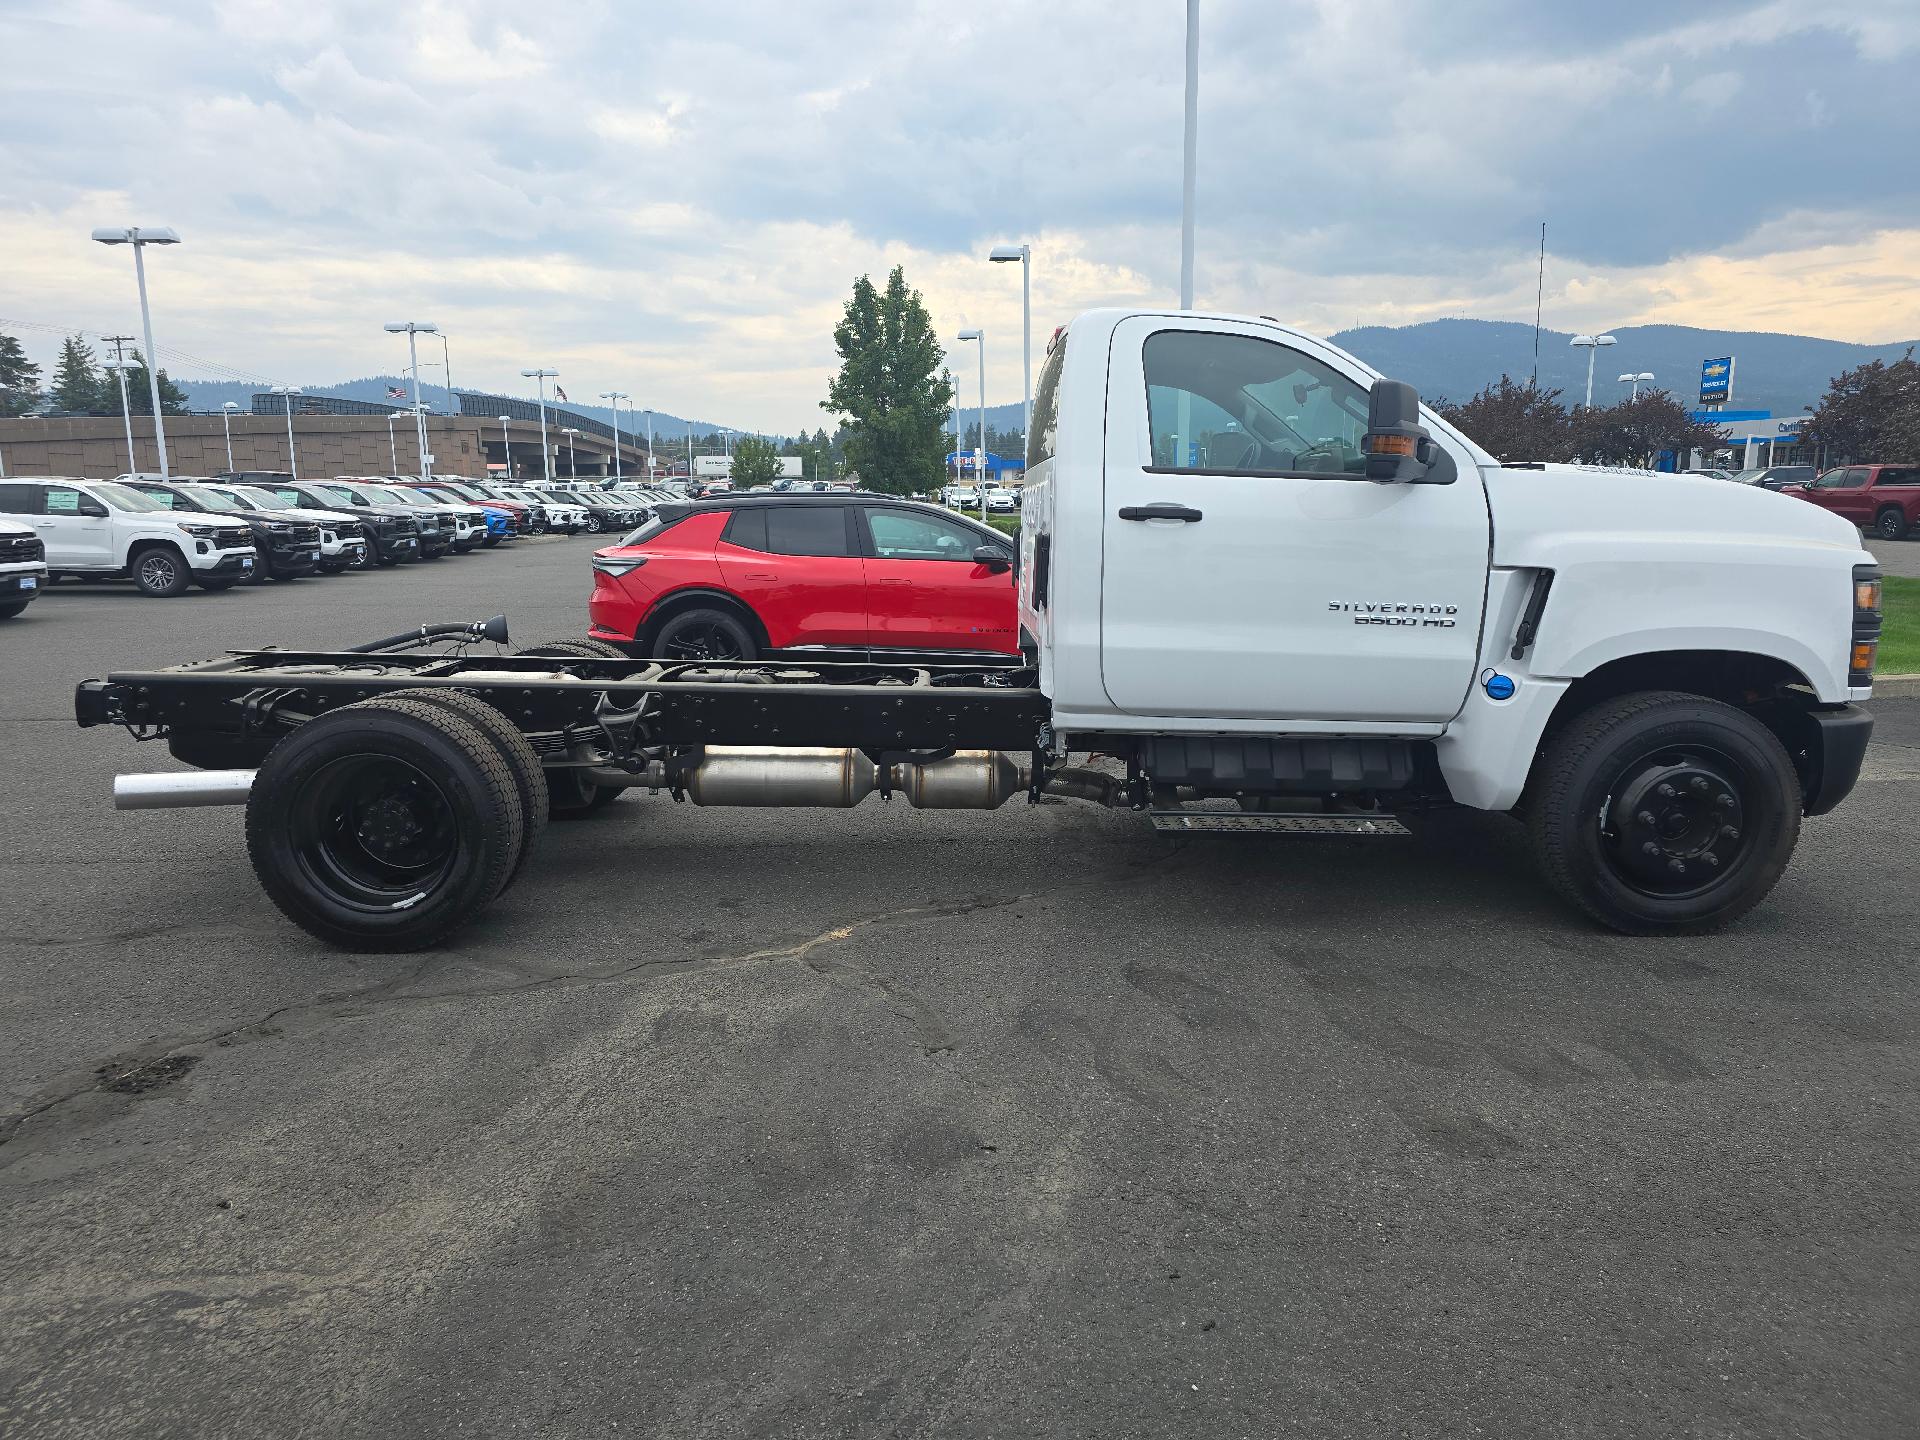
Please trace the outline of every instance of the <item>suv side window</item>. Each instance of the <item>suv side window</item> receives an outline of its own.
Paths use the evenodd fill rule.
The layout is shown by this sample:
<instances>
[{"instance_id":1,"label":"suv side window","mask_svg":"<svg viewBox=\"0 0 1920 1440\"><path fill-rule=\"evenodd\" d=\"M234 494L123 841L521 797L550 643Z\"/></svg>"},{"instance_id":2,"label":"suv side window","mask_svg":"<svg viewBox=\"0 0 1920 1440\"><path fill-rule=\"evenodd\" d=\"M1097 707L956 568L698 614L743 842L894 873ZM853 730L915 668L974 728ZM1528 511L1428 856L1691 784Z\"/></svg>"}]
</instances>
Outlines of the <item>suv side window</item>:
<instances>
[{"instance_id":1,"label":"suv side window","mask_svg":"<svg viewBox=\"0 0 1920 1440\"><path fill-rule=\"evenodd\" d=\"M1193 471L1216 474L1298 476L1363 474L1369 395L1364 387L1302 353L1280 344L1247 336L1203 331L1165 330L1148 337L1143 348L1154 474Z\"/></svg>"},{"instance_id":2,"label":"suv side window","mask_svg":"<svg viewBox=\"0 0 1920 1440\"><path fill-rule=\"evenodd\" d=\"M988 541L969 528L941 517L894 509L868 509L865 514L875 556L882 559L971 562L974 550Z\"/></svg>"},{"instance_id":3,"label":"suv side window","mask_svg":"<svg viewBox=\"0 0 1920 1440\"><path fill-rule=\"evenodd\" d=\"M1851 467L1835 475L1825 488L1844 489L1865 488L1869 472L1863 467Z\"/></svg>"},{"instance_id":4,"label":"suv side window","mask_svg":"<svg viewBox=\"0 0 1920 1440\"><path fill-rule=\"evenodd\" d=\"M77 490L66 486L48 485L42 492L43 513L50 515L78 515L82 513L84 496Z\"/></svg>"},{"instance_id":5,"label":"suv side window","mask_svg":"<svg viewBox=\"0 0 1920 1440\"><path fill-rule=\"evenodd\" d=\"M43 514L40 486L29 483L0 481L0 514L19 515L38 515Z\"/></svg>"},{"instance_id":6,"label":"suv side window","mask_svg":"<svg viewBox=\"0 0 1920 1440\"><path fill-rule=\"evenodd\" d=\"M769 506L766 511L767 548L770 553L795 556L846 557L854 553L848 534L848 507L833 505Z\"/></svg>"},{"instance_id":7,"label":"suv side window","mask_svg":"<svg viewBox=\"0 0 1920 1440\"><path fill-rule=\"evenodd\" d=\"M735 509L721 536L723 541L739 547L762 553L768 552L768 535L765 509L757 507Z\"/></svg>"},{"instance_id":8,"label":"suv side window","mask_svg":"<svg viewBox=\"0 0 1920 1440\"><path fill-rule=\"evenodd\" d=\"M1876 482L1876 487L1920 485L1920 467L1908 466L1886 466L1881 468Z\"/></svg>"}]
</instances>

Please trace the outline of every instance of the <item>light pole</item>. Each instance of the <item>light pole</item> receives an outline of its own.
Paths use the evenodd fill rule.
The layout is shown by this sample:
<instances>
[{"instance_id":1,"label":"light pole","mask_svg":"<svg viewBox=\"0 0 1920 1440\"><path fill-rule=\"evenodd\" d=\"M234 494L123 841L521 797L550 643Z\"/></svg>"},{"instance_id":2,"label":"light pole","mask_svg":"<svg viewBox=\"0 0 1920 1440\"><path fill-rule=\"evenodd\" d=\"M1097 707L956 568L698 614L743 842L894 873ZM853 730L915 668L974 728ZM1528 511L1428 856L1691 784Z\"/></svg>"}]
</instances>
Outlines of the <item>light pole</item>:
<instances>
[{"instance_id":1,"label":"light pole","mask_svg":"<svg viewBox=\"0 0 1920 1440\"><path fill-rule=\"evenodd\" d=\"M413 409L419 454L419 476L422 481L430 478L431 470L427 449L425 420L420 405L417 351L417 333L437 333L437 327L429 322L387 322L383 328L390 333L404 333L408 336Z\"/></svg>"},{"instance_id":2,"label":"light pole","mask_svg":"<svg viewBox=\"0 0 1920 1440\"><path fill-rule=\"evenodd\" d=\"M1617 380L1621 383L1629 383L1632 387L1630 399L1637 400L1638 384L1642 382L1651 382L1656 378L1652 372L1640 372L1620 375Z\"/></svg>"},{"instance_id":3,"label":"light pole","mask_svg":"<svg viewBox=\"0 0 1920 1440\"><path fill-rule=\"evenodd\" d=\"M553 480L551 457L549 446L544 395L544 379L557 377L557 370L536 368L519 372L525 378L536 378L538 386L544 480L549 483Z\"/></svg>"},{"instance_id":4,"label":"light pole","mask_svg":"<svg viewBox=\"0 0 1920 1440\"><path fill-rule=\"evenodd\" d=\"M1592 393L1595 357L1599 348L1612 346L1617 343L1617 338L1610 334L1577 334L1570 339L1570 347L1587 348L1589 355L1586 389L1585 408L1592 408Z\"/></svg>"},{"instance_id":5,"label":"light pole","mask_svg":"<svg viewBox=\"0 0 1920 1440\"><path fill-rule=\"evenodd\" d=\"M576 427L561 427L561 433L567 437L566 444L569 451L569 465L568 472L569 478L578 478L577 455L574 438L579 433Z\"/></svg>"},{"instance_id":6,"label":"light pole","mask_svg":"<svg viewBox=\"0 0 1920 1440\"><path fill-rule=\"evenodd\" d=\"M1030 280L1030 247L1024 243L1017 246L1007 245L995 247L990 253L989 260L995 262L1020 261L1022 277L1023 328L1023 447L1030 448L1031 405L1032 401Z\"/></svg>"},{"instance_id":7,"label":"light pole","mask_svg":"<svg viewBox=\"0 0 1920 1440\"><path fill-rule=\"evenodd\" d=\"M177 232L168 227L116 227L97 227L90 233L93 240L107 245L130 244L133 249L148 364L148 373L159 462L163 480L170 478L158 377L158 355L154 342L144 272L143 250L148 245L169 245L181 243Z\"/></svg>"},{"instance_id":8,"label":"light pole","mask_svg":"<svg viewBox=\"0 0 1920 1440\"><path fill-rule=\"evenodd\" d=\"M1197 110L1199 27L1198 0L1186 0L1186 25L1183 173L1182 191L1181 310L1193 309L1195 239L1195 187L1197 164Z\"/></svg>"},{"instance_id":9,"label":"light pole","mask_svg":"<svg viewBox=\"0 0 1920 1440\"><path fill-rule=\"evenodd\" d=\"M649 406L645 411L647 430L647 458L648 484L652 484L655 478L654 444L652 412ZM631 403L629 409L631 414Z\"/></svg>"},{"instance_id":10,"label":"light pole","mask_svg":"<svg viewBox=\"0 0 1920 1440\"><path fill-rule=\"evenodd\" d=\"M977 342L979 365L978 375L979 383L979 446L976 470L976 483L982 521L987 518L987 495L984 481L987 451L984 394L984 329L974 328L958 332L956 339L961 342Z\"/></svg>"},{"instance_id":11,"label":"light pole","mask_svg":"<svg viewBox=\"0 0 1920 1440\"><path fill-rule=\"evenodd\" d=\"M293 418L292 399L303 393L297 386L273 386L270 392L283 396L285 405L290 469L293 481L298 482L297 460L292 419Z\"/></svg>"},{"instance_id":12,"label":"light pole","mask_svg":"<svg viewBox=\"0 0 1920 1440\"><path fill-rule=\"evenodd\" d=\"M387 418L389 431L390 447L390 472L398 475L397 448L395 437L394 424L398 411L391 409Z\"/></svg>"},{"instance_id":13,"label":"light pole","mask_svg":"<svg viewBox=\"0 0 1920 1440\"><path fill-rule=\"evenodd\" d=\"M600 393L600 398L610 399L614 425L614 455L616 474L616 485L623 479L620 450L620 432L618 420L619 400L631 398L625 392L611 391Z\"/></svg>"},{"instance_id":14,"label":"light pole","mask_svg":"<svg viewBox=\"0 0 1920 1440\"><path fill-rule=\"evenodd\" d=\"M235 468L231 441L230 420L233 413L239 408L237 402L223 402L222 410L223 428L229 475L234 473Z\"/></svg>"},{"instance_id":15,"label":"light pole","mask_svg":"<svg viewBox=\"0 0 1920 1440\"><path fill-rule=\"evenodd\" d=\"M509 424L510 417L502 414L498 418L502 427L503 443L505 459L505 477L507 482L512 483L513 475L511 464L511 448Z\"/></svg>"},{"instance_id":16,"label":"light pole","mask_svg":"<svg viewBox=\"0 0 1920 1440\"><path fill-rule=\"evenodd\" d=\"M102 362L102 368L114 371L116 375L123 409L123 417L129 462L129 474L137 472L133 436L130 417L130 405L125 372L132 367L121 358Z\"/></svg>"},{"instance_id":17,"label":"light pole","mask_svg":"<svg viewBox=\"0 0 1920 1440\"><path fill-rule=\"evenodd\" d=\"M449 415L457 415L459 411L458 401L451 384L450 357L445 332L439 332L443 347L443 376L449 399Z\"/></svg>"}]
</instances>

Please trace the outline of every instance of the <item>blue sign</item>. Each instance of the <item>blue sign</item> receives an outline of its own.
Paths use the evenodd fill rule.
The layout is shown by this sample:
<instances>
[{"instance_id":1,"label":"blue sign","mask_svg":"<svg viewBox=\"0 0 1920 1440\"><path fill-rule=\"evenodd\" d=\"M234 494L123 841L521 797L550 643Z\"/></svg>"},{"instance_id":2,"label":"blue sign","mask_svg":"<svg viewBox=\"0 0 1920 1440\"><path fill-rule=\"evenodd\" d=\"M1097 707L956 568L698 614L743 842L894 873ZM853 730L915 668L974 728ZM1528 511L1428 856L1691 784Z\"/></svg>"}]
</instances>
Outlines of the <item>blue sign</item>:
<instances>
[{"instance_id":1,"label":"blue sign","mask_svg":"<svg viewBox=\"0 0 1920 1440\"><path fill-rule=\"evenodd\" d=\"M1734 365L1734 358L1730 356L1705 360L1702 365L1699 399L1701 405L1725 405L1730 398Z\"/></svg>"}]
</instances>

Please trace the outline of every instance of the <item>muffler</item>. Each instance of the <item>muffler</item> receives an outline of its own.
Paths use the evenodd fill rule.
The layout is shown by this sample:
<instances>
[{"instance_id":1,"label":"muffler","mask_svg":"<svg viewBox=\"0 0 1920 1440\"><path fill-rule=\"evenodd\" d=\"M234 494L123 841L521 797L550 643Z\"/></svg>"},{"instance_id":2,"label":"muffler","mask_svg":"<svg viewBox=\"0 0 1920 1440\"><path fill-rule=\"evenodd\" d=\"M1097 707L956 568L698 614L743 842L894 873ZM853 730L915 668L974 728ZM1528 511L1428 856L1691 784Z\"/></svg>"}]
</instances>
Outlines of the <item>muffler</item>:
<instances>
[{"instance_id":1,"label":"muffler","mask_svg":"<svg viewBox=\"0 0 1920 1440\"><path fill-rule=\"evenodd\" d=\"M199 807L246 804L256 771L234 769L179 772L140 773L117 775L114 780L113 803L116 810Z\"/></svg>"},{"instance_id":2,"label":"muffler","mask_svg":"<svg viewBox=\"0 0 1920 1440\"><path fill-rule=\"evenodd\" d=\"M882 787L882 770L861 751L843 748L782 748L707 746L692 755L670 762L672 777L692 803L705 806L848 808ZM1007 752L977 750L923 762L899 762L888 767L888 788L898 791L917 809L993 809L1029 787L1030 765Z\"/></svg>"}]
</instances>

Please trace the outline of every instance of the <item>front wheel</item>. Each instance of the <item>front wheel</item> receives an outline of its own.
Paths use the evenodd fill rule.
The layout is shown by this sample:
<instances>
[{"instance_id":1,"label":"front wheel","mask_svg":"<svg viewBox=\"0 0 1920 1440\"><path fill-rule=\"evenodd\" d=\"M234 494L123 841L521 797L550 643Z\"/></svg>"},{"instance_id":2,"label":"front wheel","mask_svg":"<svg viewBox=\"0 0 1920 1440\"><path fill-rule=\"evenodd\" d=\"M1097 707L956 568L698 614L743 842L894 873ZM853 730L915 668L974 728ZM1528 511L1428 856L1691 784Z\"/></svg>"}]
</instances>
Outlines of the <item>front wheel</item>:
<instances>
[{"instance_id":1,"label":"front wheel","mask_svg":"<svg viewBox=\"0 0 1920 1440\"><path fill-rule=\"evenodd\" d=\"M1550 741L1530 781L1525 809L1535 855L1546 879L1562 896L1608 927L1629 934L1679 933L1712 929L1732 922L1761 901L1780 878L1797 842L1802 808L1798 775L1781 741L1750 714L1718 701L1677 692L1639 692L1604 701L1573 721Z\"/></svg>"},{"instance_id":2,"label":"front wheel","mask_svg":"<svg viewBox=\"0 0 1920 1440\"><path fill-rule=\"evenodd\" d=\"M133 573L136 586L142 594L157 598L170 598L183 593L189 586L190 570L180 552L170 545L161 544L145 549L134 561Z\"/></svg>"},{"instance_id":3,"label":"front wheel","mask_svg":"<svg viewBox=\"0 0 1920 1440\"><path fill-rule=\"evenodd\" d=\"M595 534L602 533L605 528L604 523L600 516L591 513L584 524L587 532Z\"/></svg>"},{"instance_id":4,"label":"front wheel","mask_svg":"<svg viewBox=\"0 0 1920 1440\"><path fill-rule=\"evenodd\" d=\"M1887 507L1877 514L1873 529L1876 536L1884 539L1895 540L1904 538L1909 528L1904 512L1896 507Z\"/></svg>"}]
</instances>

